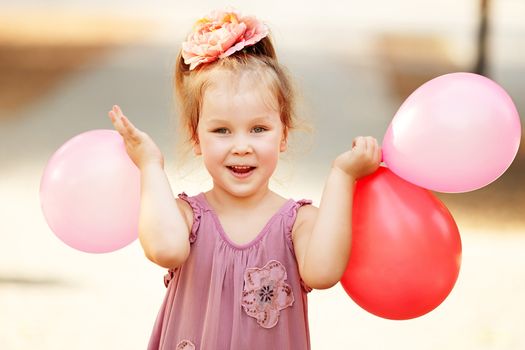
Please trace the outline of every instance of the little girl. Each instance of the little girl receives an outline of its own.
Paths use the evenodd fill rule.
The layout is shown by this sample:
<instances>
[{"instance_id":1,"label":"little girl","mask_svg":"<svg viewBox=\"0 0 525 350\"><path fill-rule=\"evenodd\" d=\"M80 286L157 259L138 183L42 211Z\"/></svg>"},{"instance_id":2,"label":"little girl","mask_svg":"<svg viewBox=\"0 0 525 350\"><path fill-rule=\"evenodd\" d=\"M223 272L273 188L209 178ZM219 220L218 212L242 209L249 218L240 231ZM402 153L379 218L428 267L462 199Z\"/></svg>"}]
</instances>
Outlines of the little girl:
<instances>
[{"instance_id":1,"label":"little girl","mask_svg":"<svg viewBox=\"0 0 525 350\"><path fill-rule=\"evenodd\" d=\"M285 199L268 188L269 180L276 167L280 153L286 150L289 133L296 127L290 81L278 61L266 25L253 17L244 17L234 10L216 12L198 21L182 47L175 69L175 84L182 121L195 154L201 156L213 182L212 189L192 197L183 193L174 199L163 166L163 156L149 136L135 127L116 105L109 113L113 125L123 138L129 155L141 172L141 200L139 237L146 256L156 264L169 269L164 281L167 292L153 329L148 349L242 350L247 349L310 349L307 309L307 293L313 289L328 289L339 281L346 267L350 251L353 190L356 180L375 171L380 164L380 148L373 137L356 137L352 148L334 159L318 209L308 200Z\"/></svg>"}]
</instances>

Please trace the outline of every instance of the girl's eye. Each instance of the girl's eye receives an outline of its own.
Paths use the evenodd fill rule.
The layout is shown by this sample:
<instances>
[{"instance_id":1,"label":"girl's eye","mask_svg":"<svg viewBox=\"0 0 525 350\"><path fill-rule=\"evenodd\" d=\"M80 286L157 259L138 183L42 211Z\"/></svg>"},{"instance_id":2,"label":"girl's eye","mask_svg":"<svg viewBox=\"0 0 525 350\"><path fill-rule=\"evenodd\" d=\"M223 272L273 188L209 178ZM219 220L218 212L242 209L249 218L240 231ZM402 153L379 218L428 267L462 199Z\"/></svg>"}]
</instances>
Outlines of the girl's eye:
<instances>
[{"instance_id":1,"label":"girl's eye","mask_svg":"<svg viewBox=\"0 0 525 350\"><path fill-rule=\"evenodd\" d=\"M228 133L228 129L224 128L218 128L212 131L215 133L224 134Z\"/></svg>"},{"instance_id":2,"label":"girl's eye","mask_svg":"<svg viewBox=\"0 0 525 350\"><path fill-rule=\"evenodd\" d=\"M259 126L255 127L252 129L254 133L259 133L263 132L267 130L265 127L264 127Z\"/></svg>"}]
</instances>

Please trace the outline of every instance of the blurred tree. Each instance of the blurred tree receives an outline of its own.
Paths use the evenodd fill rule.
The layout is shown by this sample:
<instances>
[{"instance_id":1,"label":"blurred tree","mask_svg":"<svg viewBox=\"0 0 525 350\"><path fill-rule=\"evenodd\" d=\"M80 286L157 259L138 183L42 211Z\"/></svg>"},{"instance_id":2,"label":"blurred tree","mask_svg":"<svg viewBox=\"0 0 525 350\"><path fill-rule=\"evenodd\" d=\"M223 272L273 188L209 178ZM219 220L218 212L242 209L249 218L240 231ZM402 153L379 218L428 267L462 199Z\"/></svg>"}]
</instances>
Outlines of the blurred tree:
<instances>
[{"instance_id":1,"label":"blurred tree","mask_svg":"<svg viewBox=\"0 0 525 350\"><path fill-rule=\"evenodd\" d=\"M490 0L480 0L480 4L479 13L480 16L477 37L477 50L476 61L474 69L474 73L482 75L488 75L488 64L487 60L488 42L489 19L490 11Z\"/></svg>"}]
</instances>

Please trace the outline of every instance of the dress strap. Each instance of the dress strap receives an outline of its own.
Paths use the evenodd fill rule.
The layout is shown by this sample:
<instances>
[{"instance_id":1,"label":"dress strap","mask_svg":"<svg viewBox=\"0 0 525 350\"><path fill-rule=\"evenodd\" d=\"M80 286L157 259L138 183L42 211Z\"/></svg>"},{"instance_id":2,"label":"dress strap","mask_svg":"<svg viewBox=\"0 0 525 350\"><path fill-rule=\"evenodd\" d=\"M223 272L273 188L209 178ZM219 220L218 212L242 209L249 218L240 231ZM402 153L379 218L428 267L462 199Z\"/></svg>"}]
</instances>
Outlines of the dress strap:
<instances>
[{"instance_id":1,"label":"dress strap","mask_svg":"<svg viewBox=\"0 0 525 350\"><path fill-rule=\"evenodd\" d=\"M300 199L302 200L295 201L289 208L286 213L285 220L285 224L286 232L285 232L287 240L291 245L292 243L292 232L294 224L296 220L299 208L305 205L309 205L312 204L312 201L307 199Z\"/></svg>"}]
</instances>

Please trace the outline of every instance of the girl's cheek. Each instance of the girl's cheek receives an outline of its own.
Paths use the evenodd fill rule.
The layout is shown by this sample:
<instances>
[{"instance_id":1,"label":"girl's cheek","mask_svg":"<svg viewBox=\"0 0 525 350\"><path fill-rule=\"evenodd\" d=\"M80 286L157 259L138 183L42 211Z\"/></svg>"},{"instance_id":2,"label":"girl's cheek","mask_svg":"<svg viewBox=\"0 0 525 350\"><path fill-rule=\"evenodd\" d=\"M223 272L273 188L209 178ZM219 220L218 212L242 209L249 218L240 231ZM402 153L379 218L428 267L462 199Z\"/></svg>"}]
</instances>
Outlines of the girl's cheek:
<instances>
[{"instance_id":1,"label":"girl's cheek","mask_svg":"<svg viewBox=\"0 0 525 350\"><path fill-rule=\"evenodd\" d=\"M212 143L212 147L215 147L219 149L224 149L229 147L230 143L231 142L227 139L229 138L216 138Z\"/></svg>"},{"instance_id":2,"label":"girl's cheek","mask_svg":"<svg viewBox=\"0 0 525 350\"><path fill-rule=\"evenodd\" d=\"M225 138L215 138L213 139L209 139L205 140L203 145L206 149L208 152L215 153L219 153L229 148L229 141Z\"/></svg>"},{"instance_id":3,"label":"girl's cheek","mask_svg":"<svg viewBox=\"0 0 525 350\"><path fill-rule=\"evenodd\" d=\"M280 146L281 138L273 135L269 137L259 138L258 138L253 141L253 143L258 149L265 150L274 150L279 144Z\"/></svg>"}]
</instances>

